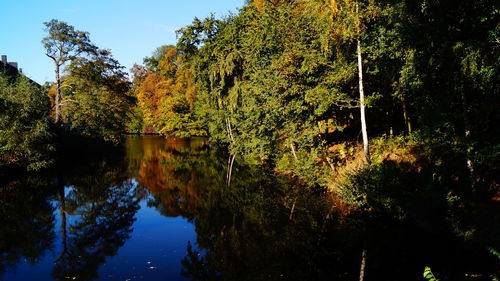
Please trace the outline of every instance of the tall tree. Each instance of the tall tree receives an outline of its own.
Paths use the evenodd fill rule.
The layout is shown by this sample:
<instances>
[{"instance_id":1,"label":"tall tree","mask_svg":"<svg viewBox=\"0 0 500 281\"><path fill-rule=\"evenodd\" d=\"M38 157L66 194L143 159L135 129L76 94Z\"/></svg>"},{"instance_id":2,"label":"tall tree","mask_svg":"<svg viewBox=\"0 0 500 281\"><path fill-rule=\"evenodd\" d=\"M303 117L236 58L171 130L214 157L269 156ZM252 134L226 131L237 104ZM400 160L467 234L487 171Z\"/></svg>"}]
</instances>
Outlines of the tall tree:
<instances>
[{"instance_id":1,"label":"tall tree","mask_svg":"<svg viewBox=\"0 0 500 281\"><path fill-rule=\"evenodd\" d=\"M55 104L55 123L59 125L62 121L61 116L61 103L62 99L61 94L61 68L67 63L78 57L82 53L95 50L95 47L91 43L89 37L89 33L75 30L73 26L69 25L65 22L54 19L45 23L45 30L49 35L42 40L45 49L45 53L49 58L53 60L55 67L56 89Z\"/></svg>"},{"instance_id":2,"label":"tall tree","mask_svg":"<svg viewBox=\"0 0 500 281\"><path fill-rule=\"evenodd\" d=\"M363 28L363 20L370 17L370 7L373 6L373 1L366 1L366 11L360 12L358 0L333 0L325 2L321 1L310 1L312 5L316 6L318 13L328 20L330 26L329 37L334 41L330 44L338 45L337 48L345 48L355 41L356 45L356 51L358 74L358 87L359 93L360 115L361 127L363 142L364 157L367 164L371 164L369 149L365 110L366 109L363 76L363 62L361 46L361 40Z\"/></svg>"},{"instance_id":3,"label":"tall tree","mask_svg":"<svg viewBox=\"0 0 500 281\"><path fill-rule=\"evenodd\" d=\"M356 8L356 13L358 21L357 26L357 33L358 33L356 41L357 45L357 57L358 67L359 85L360 107L361 124L362 128L363 146L364 154L366 163L369 165L371 162L369 148L367 129L365 111L365 101L363 79L363 68L361 48L360 32L359 19L359 5L357 0L355 4Z\"/></svg>"}]
</instances>

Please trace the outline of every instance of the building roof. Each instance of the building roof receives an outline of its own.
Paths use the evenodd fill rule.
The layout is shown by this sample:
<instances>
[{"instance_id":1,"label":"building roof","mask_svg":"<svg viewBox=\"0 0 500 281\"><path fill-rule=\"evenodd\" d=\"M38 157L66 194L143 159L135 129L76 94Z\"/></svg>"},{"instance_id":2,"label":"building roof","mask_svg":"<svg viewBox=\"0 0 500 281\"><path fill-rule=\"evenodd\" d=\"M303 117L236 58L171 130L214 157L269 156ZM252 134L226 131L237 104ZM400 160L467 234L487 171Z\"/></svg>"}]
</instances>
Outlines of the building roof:
<instances>
[{"instance_id":1,"label":"building roof","mask_svg":"<svg viewBox=\"0 0 500 281\"><path fill-rule=\"evenodd\" d=\"M0 61L0 72L2 72L6 74L7 76L12 77L16 77L20 73L18 69L10 64L9 63L5 64L4 62Z\"/></svg>"},{"instance_id":2,"label":"building roof","mask_svg":"<svg viewBox=\"0 0 500 281\"><path fill-rule=\"evenodd\" d=\"M6 63L2 61L0 61L0 72L1 72L5 73L7 77L9 77L12 81L18 77L19 75L23 75L21 70L17 68L17 63L13 62ZM41 85L34 81L28 78L33 84L39 87L41 87Z\"/></svg>"}]
</instances>

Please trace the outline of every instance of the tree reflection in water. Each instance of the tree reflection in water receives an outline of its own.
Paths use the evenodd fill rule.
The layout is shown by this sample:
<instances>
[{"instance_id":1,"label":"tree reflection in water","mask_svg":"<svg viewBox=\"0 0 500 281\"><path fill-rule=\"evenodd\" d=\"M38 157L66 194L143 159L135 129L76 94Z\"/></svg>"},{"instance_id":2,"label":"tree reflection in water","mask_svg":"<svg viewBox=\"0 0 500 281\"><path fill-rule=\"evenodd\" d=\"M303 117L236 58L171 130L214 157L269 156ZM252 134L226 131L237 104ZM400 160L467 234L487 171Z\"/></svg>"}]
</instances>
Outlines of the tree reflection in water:
<instances>
[{"instance_id":1,"label":"tree reflection in water","mask_svg":"<svg viewBox=\"0 0 500 281\"><path fill-rule=\"evenodd\" d=\"M327 252L324 248L328 229L337 218L325 200L322 192L308 189L298 184L294 184L287 177L272 175L256 165L251 166L234 163L231 186L227 185L227 176L226 155L204 146L203 142L172 140L168 142L159 142L154 144L156 153L149 153L150 143L141 150L140 143L131 142L133 154L129 155L129 162L134 163L138 182L149 190L153 196L148 203L164 215L172 217L181 215L195 224L197 235L197 245L204 254L199 253L189 244L186 258L182 261L183 269L182 276L196 280L262 280L279 279L285 276L305 280L312 276L330 273L322 267L325 263L324 259ZM358 259L354 251L351 259Z\"/></svg>"},{"instance_id":2,"label":"tree reflection in water","mask_svg":"<svg viewBox=\"0 0 500 281\"><path fill-rule=\"evenodd\" d=\"M107 257L115 256L120 248L129 237L139 206L139 199L136 195L136 183L130 180L123 153L114 153L101 155L82 160L78 164L64 163L55 175L49 174L28 177L20 180L14 180L0 186L0 215L2 219L0 226L0 275L8 269L13 269L25 259L34 264L49 251L57 251L51 276L57 280L66 280L74 278L78 280L94 280L99 278L98 273L99 267L105 263ZM55 231L59 231L61 246L56 248L56 236ZM59 218L60 226L56 229L56 214Z\"/></svg>"},{"instance_id":3,"label":"tree reflection in water","mask_svg":"<svg viewBox=\"0 0 500 281\"><path fill-rule=\"evenodd\" d=\"M59 202L61 210L62 224L61 222L62 249L53 269L52 276L58 280L65 280L75 277L79 280L94 280L98 278L98 268L105 263L107 257L115 256L120 248L130 236L135 219L134 217L139 208L139 199L135 197L136 185L133 181L128 179L128 175L121 159L115 162L111 159L106 159L88 168L90 173L80 170L77 177L63 177L64 186L69 187L66 195L65 189L60 190ZM66 224L66 215L68 215L68 229L64 228Z\"/></svg>"},{"instance_id":4,"label":"tree reflection in water","mask_svg":"<svg viewBox=\"0 0 500 281\"><path fill-rule=\"evenodd\" d=\"M50 182L46 179L42 179L35 177L25 177L25 178L7 183L0 183L0 276L4 274L7 270L15 270L18 263L25 259L30 263L34 264L48 252L53 248L55 237L54 229L55 221L54 213L55 209L50 202L50 197L52 192Z\"/></svg>"},{"instance_id":5,"label":"tree reflection in water","mask_svg":"<svg viewBox=\"0 0 500 281\"><path fill-rule=\"evenodd\" d=\"M155 137L147 137L143 139L129 139L127 145L129 168L139 185L145 187L152 196L148 200L148 205L155 208L162 214L169 217L176 217L180 215L185 217L189 214L194 214L197 210L189 210L193 206L197 206L196 202L200 201L203 194L202 189L217 185L220 177L225 173L224 163L219 160L220 152L207 147L203 138L194 138L189 140L175 139L163 139Z\"/></svg>"},{"instance_id":6,"label":"tree reflection in water","mask_svg":"<svg viewBox=\"0 0 500 281\"><path fill-rule=\"evenodd\" d=\"M138 201L133 195L135 185L130 181L126 181L121 184L100 189L98 193L93 193L89 190L72 189L66 199L69 205L68 210L71 215L78 216L75 223L69 225L67 247L56 263L53 272L54 279L62 280L72 277L78 277L78 280L93 280L98 278L97 273L100 265L104 264L106 257L115 256L119 248L124 244L132 230L131 226L135 220L134 216L138 209Z\"/></svg>"},{"instance_id":7,"label":"tree reflection in water","mask_svg":"<svg viewBox=\"0 0 500 281\"><path fill-rule=\"evenodd\" d=\"M445 215L434 212L431 218L423 217L416 220L398 220L382 214L346 212L331 202L324 192L306 187L286 176L274 175L257 165L246 165L236 159L229 174L228 154L208 147L203 139L180 140L157 137L128 138L126 158L120 153L67 165L56 175L25 178L0 185L0 274L14 269L26 259L34 264L49 251L57 252L50 262L52 277L57 280L91 280L107 278L99 275L99 269L111 257L115 256L129 238L141 200L147 200L147 205L167 217L184 217L194 225L197 239L188 244L184 258L168 261L182 265L181 276L195 280L358 280L362 250L367 249L366 280L420 280L425 266L429 266L445 280L463 280L466 273L479 272L483 277L494 276L499 264L482 244L461 240L448 228ZM147 271L160 280L165 277L158 272ZM164 242L161 232L153 242ZM167 220L154 221L160 228ZM227 177L230 173L232 177L230 186Z\"/></svg>"},{"instance_id":8,"label":"tree reflection in water","mask_svg":"<svg viewBox=\"0 0 500 281\"><path fill-rule=\"evenodd\" d=\"M353 212L347 214L340 208L336 207L322 191L308 188L283 176L270 174L257 165L246 165L236 161L233 167L231 186L227 186L228 167L225 160L229 156L206 147L202 141L189 141L171 140L167 142L152 138L147 145L138 141L129 143L134 148L129 150L129 162L139 183L148 189L151 194L148 204L164 215L172 217L183 216L196 226L197 240L187 245L187 253L183 261L181 275L192 280L358 280L363 249L367 249L366 280L421 280L423 267L431 264L451 280L461 280L467 272L495 272L494 260L486 251L479 249L473 250L471 243L454 239L455 235L446 227L445 216L435 214L425 221L399 220L381 214L375 215Z\"/></svg>"}]
</instances>

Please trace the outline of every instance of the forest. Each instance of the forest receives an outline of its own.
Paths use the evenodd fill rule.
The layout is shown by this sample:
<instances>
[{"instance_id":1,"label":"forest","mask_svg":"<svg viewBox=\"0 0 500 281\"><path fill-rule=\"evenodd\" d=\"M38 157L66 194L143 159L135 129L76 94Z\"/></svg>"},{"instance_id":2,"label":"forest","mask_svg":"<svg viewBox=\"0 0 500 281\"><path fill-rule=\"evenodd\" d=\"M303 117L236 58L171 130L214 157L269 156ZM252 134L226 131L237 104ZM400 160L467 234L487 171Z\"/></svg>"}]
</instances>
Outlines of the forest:
<instances>
[{"instance_id":1,"label":"forest","mask_svg":"<svg viewBox=\"0 0 500 281\"><path fill-rule=\"evenodd\" d=\"M234 163L262 166L269 172L299 181L305 190L318 188L326 192L335 206L344 206L351 211L403 220L417 220L442 214L455 236L473 243L480 241L498 258L500 230L490 223L498 220L500 145L500 102L500 6L496 0L249 0L238 12L221 17L194 18L191 24L177 30L177 44L160 46L127 73L109 50L100 48L90 41L90 34L76 29L68 23L54 19L45 23L46 36L42 41L46 54L54 64L55 82L38 85L21 74L13 77L0 72L0 177L15 173L39 173L58 166L65 154L84 146L95 150L120 147L128 134L158 134L167 138L206 137L210 145L228 152L227 166L232 169Z\"/></svg>"}]
</instances>

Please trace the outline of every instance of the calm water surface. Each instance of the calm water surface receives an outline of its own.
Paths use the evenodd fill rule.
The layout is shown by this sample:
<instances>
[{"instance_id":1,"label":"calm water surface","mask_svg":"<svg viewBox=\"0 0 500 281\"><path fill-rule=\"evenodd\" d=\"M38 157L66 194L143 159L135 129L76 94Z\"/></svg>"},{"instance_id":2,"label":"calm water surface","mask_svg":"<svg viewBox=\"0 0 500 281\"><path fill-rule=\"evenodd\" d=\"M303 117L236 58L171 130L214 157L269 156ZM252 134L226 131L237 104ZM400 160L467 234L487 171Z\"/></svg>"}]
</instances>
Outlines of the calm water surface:
<instances>
[{"instance_id":1,"label":"calm water surface","mask_svg":"<svg viewBox=\"0 0 500 281\"><path fill-rule=\"evenodd\" d=\"M441 221L405 223L379 218L368 218L356 215L343 216L341 208L333 207L320 191L310 190L281 176L270 175L257 166L247 166L235 163L232 170L231 183L228 187L228 155L208 147L203 139L175 140L152 137L129 137L124 151L68 162L56 172L43 176L27 176L1 184L0 280L288 280L357 280L362 249L368 249L367 280L421 280L423 268L428 265L461 281L467 272L476 272L484 277L495 271L496 261L472 246L451 239Z\"/></svg>"}]
</instances>

